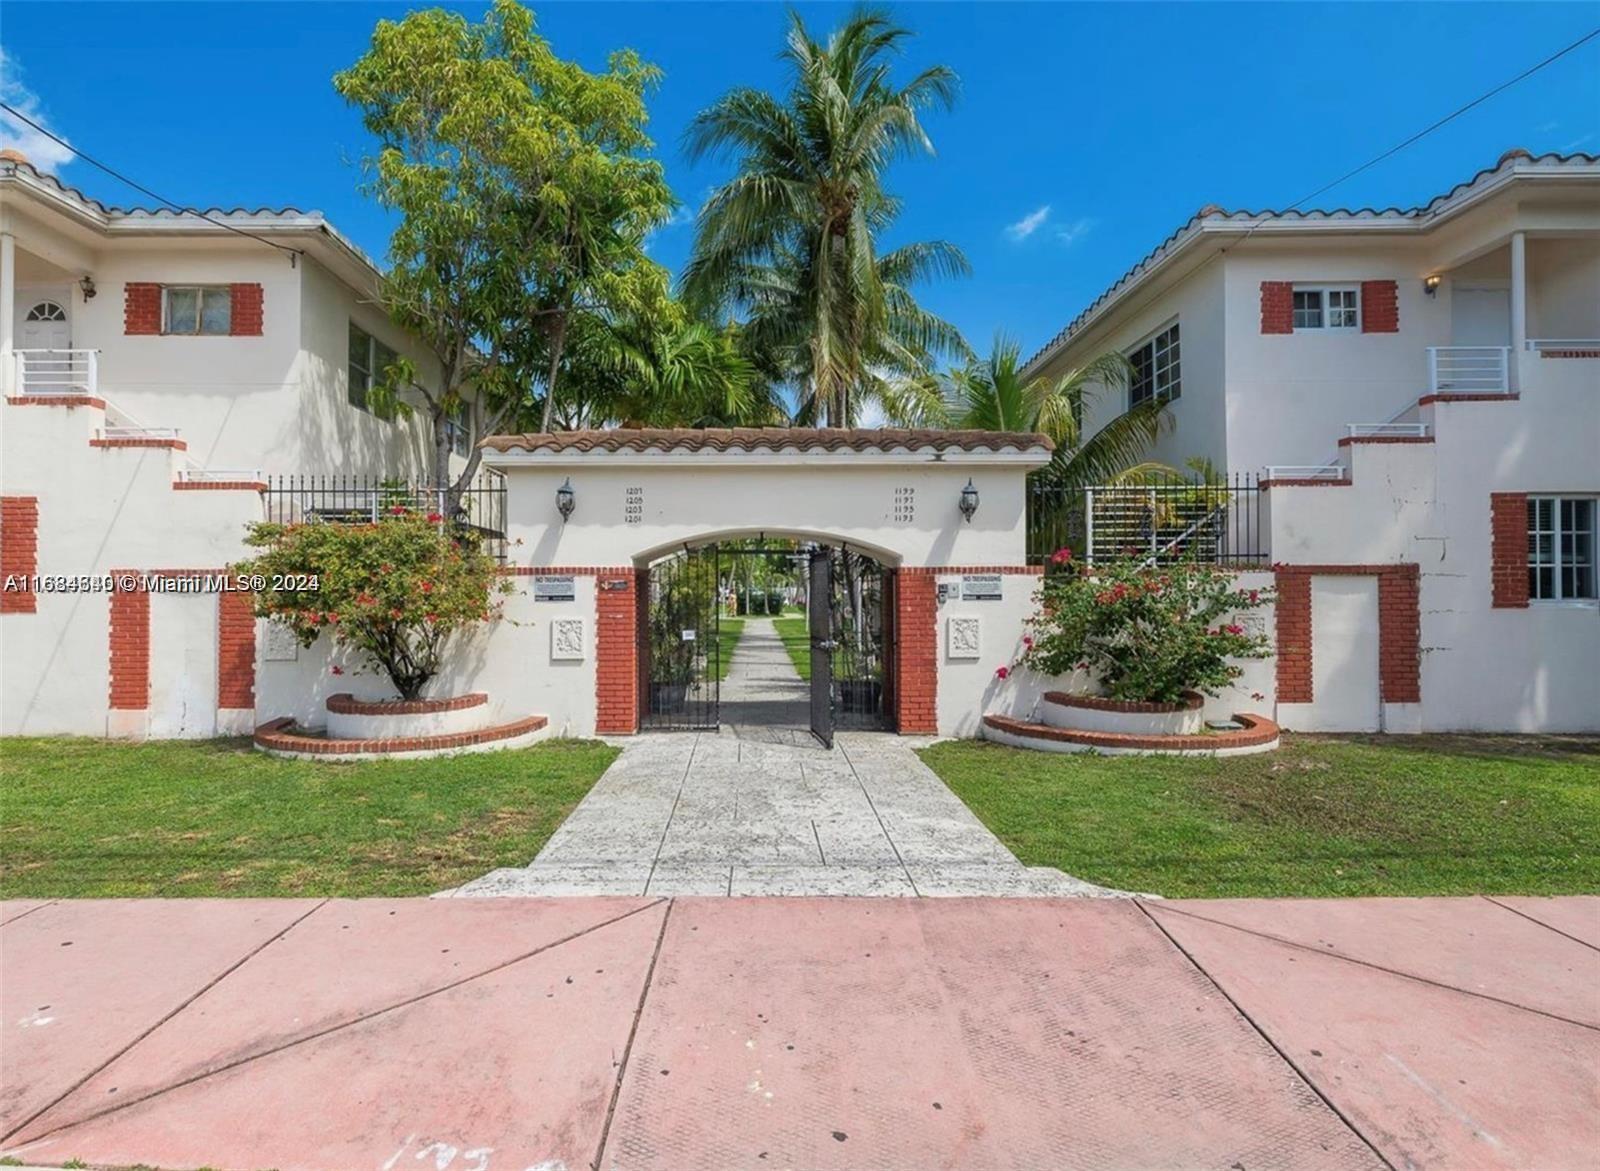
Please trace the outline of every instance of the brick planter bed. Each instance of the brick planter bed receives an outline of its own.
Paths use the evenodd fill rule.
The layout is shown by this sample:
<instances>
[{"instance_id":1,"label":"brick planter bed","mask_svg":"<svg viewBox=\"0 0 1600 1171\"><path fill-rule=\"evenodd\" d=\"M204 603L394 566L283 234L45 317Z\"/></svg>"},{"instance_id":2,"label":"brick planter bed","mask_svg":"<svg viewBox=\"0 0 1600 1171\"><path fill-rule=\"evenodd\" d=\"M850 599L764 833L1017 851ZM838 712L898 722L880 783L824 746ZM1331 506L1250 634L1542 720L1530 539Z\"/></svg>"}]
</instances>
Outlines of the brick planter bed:
<instances>
[{"instance_id":1,"label":"brick planter bed","mask_svg":"<svg viewBox=\"0 0 1600 1171\"><path fill-rule=\"evenodd\" d=\"M1237 730L1183 735L1145 735L1092 731L1052 726L999 715L985 715L983 738L1016 747L1053 752L1095 752L1108 755L1129 754L1220 756L1244 755L1270 751L1279 745L1279 728L1274 722L1259 715L1240 713L1233 718L1244 727Z\"/></svg>"},{"instance_id":2,"label":"brick planter bed","mask_svg":"<svg viewBox=\"0 0 1600 1171\"><path fill-rule=\"evenodd\" d=\"M428 735L362 739L331 737L297 727L291 718L280 718L260 725L253 735L254 748L273 755L310 758L332 761L406 757L418 758L519 747L541 737L549 723L545 716L530 716L513 722L467 731Z\"/></svg>"},{"instance_id":3,"label":"brick planter bed","mask_svg":"<svg viewBox=\"0 0 1600 1171\"><path fill-rule=\"evenodd\" d=\"M429 737L482 730L492 718L487 693L475 692L457 696L407 700L398 698L378 700L359 699L348 693L335 694L326 699L328 737L339 739L362 740Z\"/></svg>"},{"instance_id":4,"label":"brick planter bed","mask_svg":"<svg viewBox=\"0 0 1600 1171\"><path fill-rule=\"evenodd\" d=\"M1115 699L1103 696L1050 691L1043 695L1038 714L1043 725L1058 729L1119 735L1167 736L1198 734L1202 729L1204 697L1195 691L1185 691L1183 700L1174 702L1149 702Z\"/></svg>"}]
</instances>

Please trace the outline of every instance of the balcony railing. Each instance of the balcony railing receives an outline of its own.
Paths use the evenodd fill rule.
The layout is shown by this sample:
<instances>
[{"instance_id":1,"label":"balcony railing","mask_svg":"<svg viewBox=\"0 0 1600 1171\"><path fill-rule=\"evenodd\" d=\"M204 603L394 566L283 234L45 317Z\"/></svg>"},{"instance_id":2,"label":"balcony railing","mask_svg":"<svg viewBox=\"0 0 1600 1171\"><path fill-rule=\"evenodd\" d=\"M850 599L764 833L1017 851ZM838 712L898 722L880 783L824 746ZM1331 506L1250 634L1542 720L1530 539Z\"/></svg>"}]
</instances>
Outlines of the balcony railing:
<instances>
[{"instance_id":1,"label":"balcony railing","mask_svg":"<svg viewBox=\"0 0 1600 1171\"><path fill-rule=\"evenodd\" d=\"M1501 395L1509 393L1510 346L1449 346L1428 348L1429 384L1430 393Z\"/></svg>"},{"instance_id":2,"label":"balcony railing","mask_svg":"<svg viewBox=\"0 0 1600 1171\"><path fill-rule=\"evenodd\" d=\"M1530 352L1575 353L1587 356L1600 353L1600 339L1595 338L1579 339L1530 339L1526 343L1526 347Z\"/></svg>"},{"instance_id":3,"label":"balcony railing","mask_svg":"<svg viewBox=\"0 0 1600 1171\"><path fill-rule=\"evenodd\" d=\"M67 395L96 395L98 386L97 351L86 349L25 349L15 351L17 394L32 396Z\"/></svg>"},{"instance_id":4,"label":"balcony railing","mask_svg":"<svg viewBox=\"0 0 1600 1171\"><path fill-rule=\"evenodd\" d=\"M1253 474L1238 473L1207 480L1160 474L1147 475L1134 482L1073 488L1055 485L1042 478L1029 482L1026 553L1030 564L1050 564L1055 551L1069 546L1075 558L1093 563L1129 556L1151 565L1188 559L1217 564L1249 567L1267 563L1268 555L1259 481Z\"/></svg>"}]
</instances>

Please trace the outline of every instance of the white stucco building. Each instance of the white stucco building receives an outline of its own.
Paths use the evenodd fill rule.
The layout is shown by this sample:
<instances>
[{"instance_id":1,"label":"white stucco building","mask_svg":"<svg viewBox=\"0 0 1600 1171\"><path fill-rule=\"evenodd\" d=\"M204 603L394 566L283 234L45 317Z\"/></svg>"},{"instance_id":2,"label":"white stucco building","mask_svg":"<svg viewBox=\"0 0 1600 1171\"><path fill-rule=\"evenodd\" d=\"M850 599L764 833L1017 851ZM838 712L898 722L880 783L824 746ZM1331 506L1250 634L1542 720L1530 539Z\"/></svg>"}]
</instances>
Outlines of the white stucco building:
<instances>
[{"instance_id":1,"label":"white stucco building","mask_svg":"<svg viewBox=\"0 0 1600 1171\"><path fill-rule=\"evenodd\" d=\"M1055 376L1111 349L1128 355L1137 374L1126 394L1100 394L1087 408L1088 431L1145 397L1167 402L1172 424L1152 456L1175 466L1202 456L1220 470L1261 479L1260 559L1279 567L1277 711L1286 728L1353 730L1593 730L1600 727L1600 604L1596 600L1596 529L1600 492L1600 157L1510 151L1494 165L1416 209L1254 212L1204 208L1104 293L1028 364L1028 375Z\"/></svg>"}]
</instances>

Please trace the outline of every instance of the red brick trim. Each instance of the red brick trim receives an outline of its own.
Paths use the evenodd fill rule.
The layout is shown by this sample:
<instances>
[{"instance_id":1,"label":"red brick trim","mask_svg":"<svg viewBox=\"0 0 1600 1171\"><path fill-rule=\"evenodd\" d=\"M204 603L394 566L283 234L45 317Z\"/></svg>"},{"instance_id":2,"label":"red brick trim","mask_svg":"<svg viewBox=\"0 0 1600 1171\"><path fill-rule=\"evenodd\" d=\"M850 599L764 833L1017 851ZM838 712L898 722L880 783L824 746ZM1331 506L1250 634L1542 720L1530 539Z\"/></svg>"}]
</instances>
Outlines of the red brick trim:
<instances>
[{"instance_id":1,"label":"red brick trim","mask_svg":"<svg viewBox=\"0 0 1600 1171\"><path fill-rule=\"evenodd\" d=\"M632 567L607 571L597 575L596 606L596 731L603 734L632 734L638 730L640 689L638 655L640 632L637 596L637 573Z\"/></svg>"},{"instance_id":2,"label":"red brick trim","mask_svg":"<svg viewBox=\"0 0 1600 1171\"><path fill-rule=\"evenodd\" d=\"M161 284L152 282L126 282L125 286L124 335L160 335L162 327Z\"/></svg>"},{"instance_id":3,"label":"red brick trim","mask_svg":"<svg viewBox=\"0 0 1600 1171\"><path fill-rule=\"evenodd\" d=\"M1293 330L1293 283L1282 281L1261 281L1260 288L1261 334L1291 334Z\"/></svg>"},{"instance_id":4,"label":"red brick trim","mask_svg":"<svg viewBox=\"0 0 1600 1171\"><path fill-rule=\"evenodd\" d=\"M182 451L187 449L187 443L180 439L145 437L115 437L113 438L93 438L89 440L89 446L99 448L163 448Z\"/></svg>"},{"instance_id":5,"label":"red brick trim","mask_svg":"<svg viewBox=\"0 0 1600 1171\"><path fill-rule=\"evenodd\" d=\"M1361 282L1360 289L1361 311L1362 333L1395 333L1399 331L1398 301L1397 281L1392 280L1370 280Z\"/></svg>"},{"instance_id":6,"label":"red brick trim","mask_svg":"<svg viewBox=\"0 0 1600 1171\"><path fill-rule=\"evenodd\" d=\"M1347 447L1357 445L1431 444L1435 442L1433 436L1394 436L1380 435L1378 436L1347 436L1339 438L1336 444L1340 447Z\"/></svg>"},{"instance_id":7,"label":"red brick trim","mask_svg":"<svg viewBox=\"0 0 1600 1171\"><path fill-rule=\"evenodd\" d=\"M172 489L180 491L221 491L244 490L260 492L266 491L268 486L265 482L251 481L207 481L181 480L172 482Z\"/></svg>"},{"instance_id":8,"label":"red brick trim","mask_svg":"<svg viewBox=\"0 0 1600 1171\"><path fill-rule=\"evenodd\" d=\"M105 400L97 397L86 395L22 395L7 398L7 404L18 406L37 406L91 407L104 410L106 406Z\"/></svg>"},{"instance_id":9,"label":"red brick trim","mask_svg":"<svg viewBox=\"0 0 1600 1171\"><path fill-rule=\"evenodd\" d=\"M263 289L259 283L235 283L231 285L230 334L234 336L261 336L263 332Z\"/></svg>"},{"instance_id":10,"label":"red brick trim","mask_svg":"<svg viewBox=\"0 0 1600 1171\"><path fill-rule=\"evenodd\" d=\"M1518 393L1495 394L1486 394L1451 392L1440 392L1422 396L1418 401L1419 406L1447 403L1493 402L1516 401L1521 397Z\"/></svg>"},{"instance_id":11,"label":"red brick trim","mask_svg":"<svg viewBox=\"0 0 1600 1171\"><path fill-rule=\"evenodd\" d=\"M1078 694L1056 691L1047 691L1042 697L1045 702L1067 707L1101 711L1129 713L1164 714L1198 710L1203 706L1204 697L1195 691L1186 691L1184 700L1175 702L1155 702L1120 700L1102 696Z\"/></svg>"},{"instance_id":12,"label":"red brick trim","mask_svg":"<svg viewBox=\"0 0 1600 1171\"><path fill-rule=\"evenodd\" d=\"M894 686L897 727L901 734L937 733L937 595L934 573L953 571L912 569L896 569L895 656Z\"/></svg>"},{"instance_id":13,"label":"red brick trim","mask_svg":"<svg viewBox=\"0 0 1600 1171\"><path fill-rule=\"evenodd\" d=\"M0 613L35 613L37 601L30 579L38 573L38 501L34 496L0 496L0 580L16 575L24 579L24 587L19 589L0 588Z\"/></svg>"},{"instance_id":14,"label":"red brick trim","mask_svg":"<svg viewBox=\"0 0 1600 1171\"><path fill-rule=\"evenodd\" d=\"M149 704L150 616L150 595L144 587L126 591L119 584L131 576L138 577L137 570L113 570L113 580L118 584L110 596L109 663L109 707L114 710L146 710Z\"/></svg>"},{"instance_id":15,"label":"red brick trim","mask_svg":"<svg viewBox=\"0 0 1600 1171\"><path fill-rule=\"evenodd\" d=\"M218 685L217 704L219 709L254 709L256 627L253 601L250 594L241 590L228 590L220 594L218 602L218 648L217 671Z\"/></svg>"},{"instance_id":16,"label":"red brick trim","mask_svg":"<svg viewBox=\"0 0 1600 1171\"><path fill-rule=\"evenodd\" d=\"M326 709L331 712L343 714L381 716L425 714L456 711L484 705L489 701L486 693L477 692L459 696L428 699L371 701L359 700L349 693L340 693L328 697L325 702Z\"/></svg>"},{"instance_id":17,"label":"red brick trim","mask_svg":"<svg viewBox=\"0 0 1600 1171\"><path fill-rule=\"evenodd\" d=\"M1528 539L1527 493L1498 492L1490 495L1492 608L1525 608L1529 605Z\"/></svg>"},{"instance_id":18,"label":"red brick trim","mask_svg":"<svg viewBox=\"0 0 1600 1171\"><path fill-rule=\"evenodd\" d=\"M310 735L297 731L291 718L281 718L262 724L255 731L252 742L261 749L320 755L377 754L453 749L516 737L542 729L549 722L546 716L529 716L517 721L476 730L417 737L396 737L376 739L334 739Z\"/></svg>"},{"instance_id":19,"label":"red brick trim","mask_svg":"<svg viewBox=\"0 0 1600 1171\"><path fill-rule=\"evenodd\" d=\"M1039 576L1045 572L1043 566L1011 565L987 565L985 566L902 566L896 572L908 576L937 576L967 574L994 574Z\"/></svg>"},{"instance_id":20,"label":"red brick trim","mask_svg":"<svg viewBox=\"0 0 1600 1171\"><path fill-rule=\"evenodd\" d=\"M1593 359L1600 358L1600 349L1566 349L1562 350L1542 350L1538 351L1542 358L1561 359Z\"/></svg>"},{"instance_id":21,"label":"red brick trim","mask_svg":"<svg viewBox=\"0 0 1600 1171\"><path fill-rule=\"evenodd\" d=\"M1279 726L1263 716L1238 712L1233 718L1245 726L1241 729L1204 734L1178 734L1164 735L1115 733L1063 728L1021 720L1001 715L984 715L985 726L1013 735L1035 739L1079 744L1098 749L1204 752L1260 746L1279 739Z\"/></svg>"},{"instance_id":22,"label":"red brick trim","mask_svg":"<svg viewBox=\"0 0 1600 1171\"><path fill-rule=\"evenodd\" d=\"M1311 580L1313 576L1374 576L1378 578L1378 628L1381 701L1391 703L1420 702L1420 571L1416 563L1383 564L1275 565L1277 658L1277 698L1280 703L1313 703L1312 650L1313 646Z\"/></svg>"}]
</instances>

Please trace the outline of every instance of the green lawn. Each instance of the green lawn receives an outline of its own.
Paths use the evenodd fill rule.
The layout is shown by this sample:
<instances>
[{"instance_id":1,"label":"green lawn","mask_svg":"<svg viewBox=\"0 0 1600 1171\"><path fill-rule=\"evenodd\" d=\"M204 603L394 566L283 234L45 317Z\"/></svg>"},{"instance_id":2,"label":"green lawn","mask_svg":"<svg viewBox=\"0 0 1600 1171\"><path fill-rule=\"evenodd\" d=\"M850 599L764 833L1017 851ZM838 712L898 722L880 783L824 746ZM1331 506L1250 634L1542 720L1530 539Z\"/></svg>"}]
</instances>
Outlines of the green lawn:
<instances>
[{"instance_id":1,"label":"green lawn","mask_svg":"<svg viewBox=\"0 0 1600 1171\"><path fill-rule=\"evenodd\" d=\"M1053 866L1098 884L1171 896L1208 897L1600 892L1600 740L1591 738L1483 736L1349 737L1288 736L1275 753L1222 760L1044 754L978 742L941 742L919 754L1025 864Z\"/></svg>"},{"instance_id":2,"label":"green lawn","mask_svg":"<svg viewBox=\"0 0 1600 1171\"><path fill-rule=\"evenodd\" d=\"M599 742L557 740L529 748L432 760L334 764L277 759L254 751L245 740L119 744L86 739L16 739L0 743L0 897L182 896L353 896L426 894L500 867L527 864L618 753Z\"/></svg>"},{"instance_id":3,"label":"green lawn","mask_svg":"<svg viewBox=\"0 0 1600 1171\"><path fill-rule=\"evenodd\" d=\"M774 626L790 658L802 680L809 682L811 675L810 644L808 628L808 620L803 614L798 617L782 617L774 619Z\"/></svg>"},{"instance_id":4,"label":"green lawn","mask_svg":"<svg viewBox=\"0 0 1600 1171\"><path fill-rule=\"evenodd\" d=\"M706 647L708 656L715 656L712 661L716 662L716 676L718 681L725 680L730 670L733 654L743 633L745 618L724 616L718 617L718 633L713 646Z\"/></svg>"}]
</instances>

